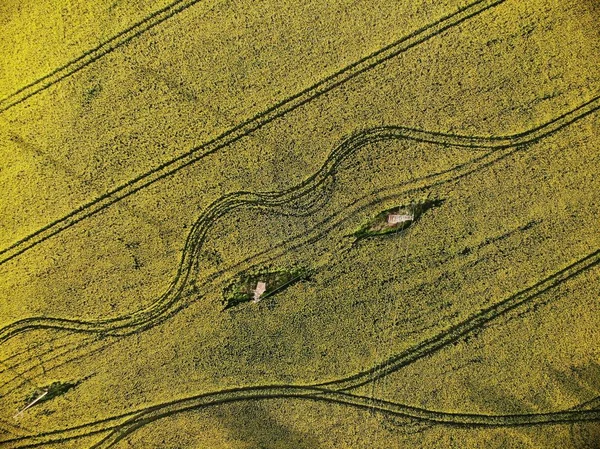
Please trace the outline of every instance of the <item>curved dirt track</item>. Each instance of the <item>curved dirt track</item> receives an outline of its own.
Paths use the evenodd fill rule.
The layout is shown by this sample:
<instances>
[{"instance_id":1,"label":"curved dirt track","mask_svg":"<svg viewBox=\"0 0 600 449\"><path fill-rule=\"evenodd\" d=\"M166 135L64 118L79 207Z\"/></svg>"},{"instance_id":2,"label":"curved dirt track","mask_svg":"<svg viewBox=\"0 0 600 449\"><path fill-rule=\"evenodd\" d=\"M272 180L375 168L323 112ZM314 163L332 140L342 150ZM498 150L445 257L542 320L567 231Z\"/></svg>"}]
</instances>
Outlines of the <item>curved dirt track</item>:
<instances>
[{"instance_id":1,"label":"curved dirt track","mask_svg":"<svg viewBox=\"0 0 600 449\"><path fill-rule=\"evenodd\" d=\"M113 334L139 330L157 323L175 307L188 286L188 281L197 256L209 230L214 222L231 211L240 207L284 208L302 201L303 207L309 208L319 200L314 193L332 178L341 163L365 146L379 142L391 140L409 140L440 145L439 151L452 146L472 149L477 151L486 150L500 153L503 149L524 146L535 142L588 115L600 107L600 96L560 116L545 124L527 131L510 136L488 137L465 136L432 132L396 126L377 127L360 132L346 139L331 152L319 170L299 184L279 192L234 192L223 196L211 204L196 221L188 235L178 269L168 289L148 307L130 314L114 318L94 321L84 321L72 319L44 317L28 318L13 323L0 329L0 344L25 331L35 329L62 329L77 332ZM436 181L434 176L423 177L432 183Z\"/></svg>"}]
</instances>

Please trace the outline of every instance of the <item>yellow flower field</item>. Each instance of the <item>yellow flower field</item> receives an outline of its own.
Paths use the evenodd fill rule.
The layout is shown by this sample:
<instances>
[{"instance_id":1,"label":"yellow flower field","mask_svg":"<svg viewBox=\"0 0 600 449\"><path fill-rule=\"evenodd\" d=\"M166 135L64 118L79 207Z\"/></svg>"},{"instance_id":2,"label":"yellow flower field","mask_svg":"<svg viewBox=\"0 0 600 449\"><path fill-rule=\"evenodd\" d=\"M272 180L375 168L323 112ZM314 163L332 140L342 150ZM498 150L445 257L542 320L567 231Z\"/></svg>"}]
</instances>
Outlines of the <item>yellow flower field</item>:
<instances>
[{"instance_id":1,"label":"yellow flower field","mask_svg":"<svg viewBox=\"0 0 600 449\"><path fill-rule=\"evenodd\" d=\"M0 448L294 448L595 448L600 440L600 135L600 5L590 0L478 0L410 1L158 0L148 2L39 0L0 4ZM388 233L394 210L409 223Z\"/></svg>"}]
</instances>

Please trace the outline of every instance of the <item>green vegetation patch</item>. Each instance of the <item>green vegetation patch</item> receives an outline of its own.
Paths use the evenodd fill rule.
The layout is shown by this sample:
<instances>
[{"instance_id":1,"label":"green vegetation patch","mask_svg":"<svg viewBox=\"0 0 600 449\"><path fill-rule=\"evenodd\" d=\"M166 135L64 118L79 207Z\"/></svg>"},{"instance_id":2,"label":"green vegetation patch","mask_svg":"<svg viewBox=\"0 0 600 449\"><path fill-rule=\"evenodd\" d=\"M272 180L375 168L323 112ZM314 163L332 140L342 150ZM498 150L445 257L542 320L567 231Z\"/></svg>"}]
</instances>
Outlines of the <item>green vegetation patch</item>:
<instances>
[{"instance_id":1,"label":"green vegetation patch","mask_svg":"<svg viewBox=\"0 0 600 449\"><path fill-rule=\"evenodd\" d=\"M64 394L78 385L78 382L73 383L69 382L63 382L57 381L45 387L37 389L27 396L25 400L25 405L28 405L35 401L37 404L48 401L56 397Z\"/></svg>"},{"instance_id":2,"label":"green vegetation patch","mask_svg":"<svg viewBox=\"0 0 600 449\"><path fill-rule=\"evenodd\" d=\"M352 235L358 240L369 237L377 236L400 232L408 228L420 218L427 211L442 204L443 200L438 199L430 200L428 199L421 202L408 205L403 205L384 210L378 214Z\"/></svg>"},{"instance_id":3,"label":"green vegetation patch","mask_svg":"<svg viewBox=\"0 0 600 449\"><path fill-rule=\"evenodd\" d=\"M234 307L246 302L262 300L282 291L297 282L309 279L310 271L306 268L302 267L287 269L274 269L270 267L258 267L260 268L251 269L241 274L235 279L224 289L223 298L224 310Z\"/></svg>"},{"instance_id":4,"label":"green vegetation patch","mask_svg":"<svg viewBox=\"0 0 600 449\"><path fill-rule=\"evenodd\" d=\"M84 92L83 104L85 105L89 105L95 98L99 96L102 91L102 85L98 84L97 84L92 87L88 89Z\"/></svg>"}]
</instances>

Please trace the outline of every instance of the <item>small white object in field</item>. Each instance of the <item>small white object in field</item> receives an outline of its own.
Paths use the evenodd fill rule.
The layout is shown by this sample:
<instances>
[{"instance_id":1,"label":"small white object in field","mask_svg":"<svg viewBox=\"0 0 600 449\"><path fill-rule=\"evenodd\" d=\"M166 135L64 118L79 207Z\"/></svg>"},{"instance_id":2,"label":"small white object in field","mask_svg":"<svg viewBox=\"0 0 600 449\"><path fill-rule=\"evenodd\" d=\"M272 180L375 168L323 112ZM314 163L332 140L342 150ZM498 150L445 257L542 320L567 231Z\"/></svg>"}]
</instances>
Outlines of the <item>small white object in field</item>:
<instances>
[{"instance_id":1,"label":"small white object in field","mask_svg":"<svg viewBox=\"0 0 600 449\"><path fill-rule=\"evenodd\" d=\"M414 220L414 214L410 213L412 214L389 214L387 220L388 225L392 225Z\"/></svg>"},{"instance_id":2,"label":"small white object in field","mask_svg":"<svg viewBox=\"0 0 600 449\"><path fill-rule=\"evenodd\" d=\"M259 281L254 291L254 297L253 302L258 302L263 293L266 291L266 283L262 281Z\"/></svg>"},{"instance_id":3,"label":"small white object in field","mask_svg":"<svg viewBox=\"0 0 600 449\"><path fill-rule=\"evenodd\" d=\"M44 393L39 396L30 403L24 408L16 414L15 414L13 418L15 419L32 406L39 401L48 394L48 391L45 391Z\"/></svg>"}]
</instances>

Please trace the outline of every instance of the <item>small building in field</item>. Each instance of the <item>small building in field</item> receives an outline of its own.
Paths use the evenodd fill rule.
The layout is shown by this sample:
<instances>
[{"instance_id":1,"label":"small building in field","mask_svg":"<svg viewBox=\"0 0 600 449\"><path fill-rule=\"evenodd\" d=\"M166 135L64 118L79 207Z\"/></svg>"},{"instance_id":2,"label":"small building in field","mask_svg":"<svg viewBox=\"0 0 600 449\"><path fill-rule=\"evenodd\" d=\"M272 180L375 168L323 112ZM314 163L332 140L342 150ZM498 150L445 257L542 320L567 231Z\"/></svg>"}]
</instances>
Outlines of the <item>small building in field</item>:
<instances>
[{"instance_id":1,"label":"small building in field","mask_svg":"<svg viewBox=\"0 0 600 449\"><path fill-rule=\"evenodd\" d=\"M255 289L254 290L254 295L253 300L254 302L258 302L266 290L266 283L262 281L258 281Z\"/></svg>"},{"instance_id":2,"label":"small building in field","mask_svg":"<svg viewBox=\"0 0 600 449\"><path fill-rule=\"evenodd\" d=\"M410 221L414 221L414 213L406 214L392 213L388 215L387 219L387 223L389 226L393 226L402 223Z\"/></svg>"}]
</instances>

